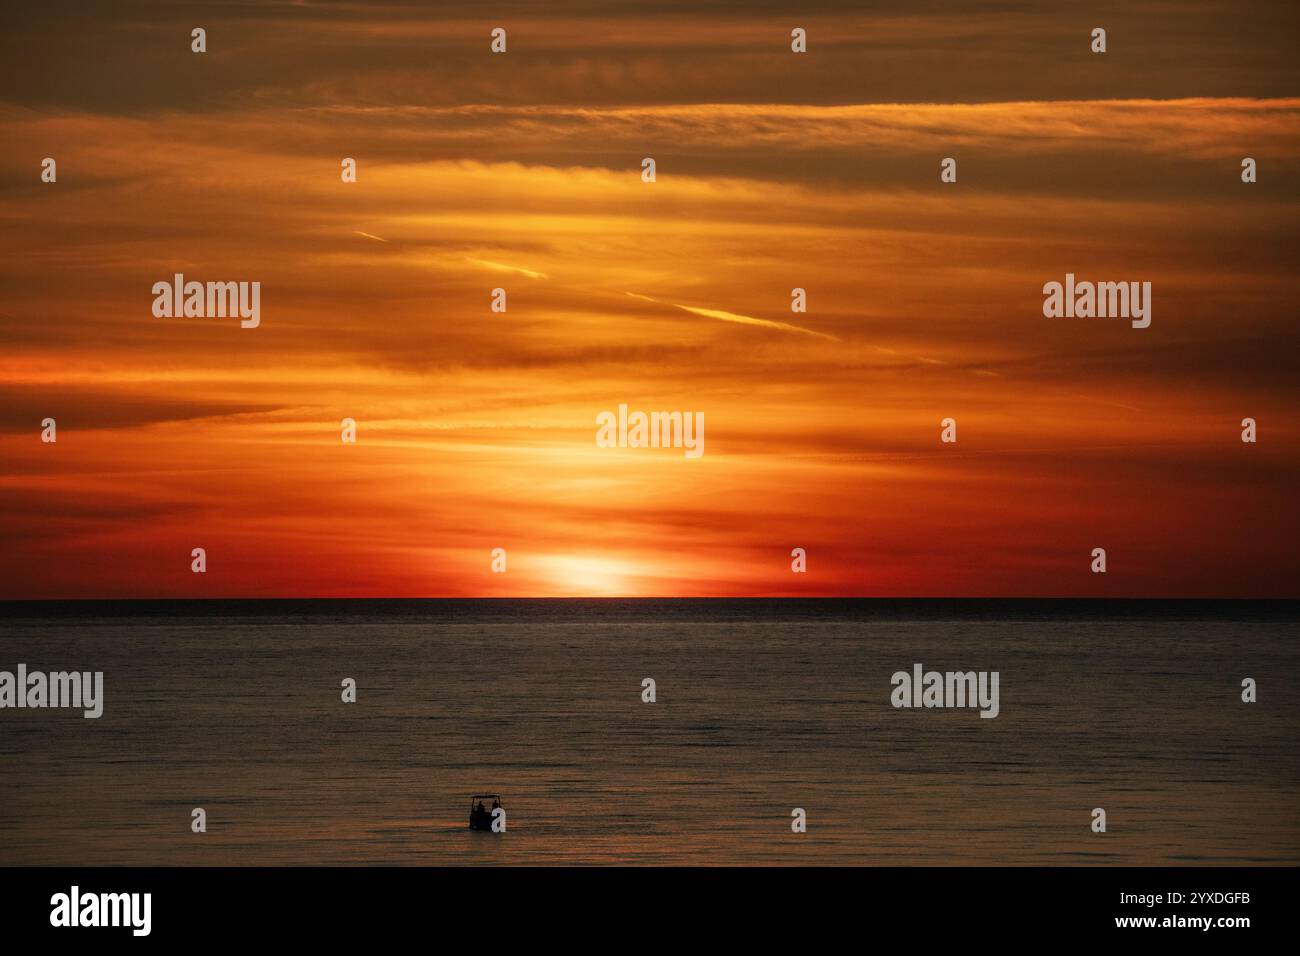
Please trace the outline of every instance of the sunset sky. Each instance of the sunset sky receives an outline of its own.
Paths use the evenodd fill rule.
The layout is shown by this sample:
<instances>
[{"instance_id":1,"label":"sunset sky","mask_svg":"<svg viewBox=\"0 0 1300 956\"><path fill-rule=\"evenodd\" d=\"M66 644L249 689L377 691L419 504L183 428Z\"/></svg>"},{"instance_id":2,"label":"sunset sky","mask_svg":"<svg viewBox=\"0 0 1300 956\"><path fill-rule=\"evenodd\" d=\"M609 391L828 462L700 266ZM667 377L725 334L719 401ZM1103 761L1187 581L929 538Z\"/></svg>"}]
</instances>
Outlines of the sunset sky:
<instances>
[{"instance_id":1,"label":"sunset sky","mask_svg":"<svg viewBox=\"0 0 1300 956\"><path fill-rule=\"evenodd\" d=\"M0 236L0 597L783 595L1300 597L1297 550L1300 110L1295 3L938 3L546 3L32 4L8 15L0 45ZM199 281L261 281L261 327L215 318L154 318L152 285L179 272ZM596 415L619 407L705 413L706 453L596 447ZM1078 279L1152 282L1152 322L1044 317L1042 285ZM793 547L808 549L808 574L790 572ZM1108 52L1090 53L1090 30L1107 28ZM1241 158L1258 160L1259 182L1241 183ZM807 29L808 53L790 52L791 28ZM1107 574L1090 573L1092 548L1108 550ZM958 182L940 183L942 158L957 158ZM1240 441L1242 418L1258 420L1258 444ZM190 573L193 547L207 549L208 573ZM488 50L494 26L508 30L506 54ZM190 52L191 28L207 29L207 53ZM492 288L508 290L508 313L490 311ZM944 417L957 419L957 444L939 442ZM57 183L40 182L42 158L57 159ZM791 313L792 288L807 289L808 312ZM340 181L342 158L357 159L358 182ZM43 418L57 419L58 443L41 442ZM345 417L357 420L357 444L340 442ZM657 182L641 182L642 158L656 160ZM496 547L507 549L507 573L490 571Z\"/></svg>"}]
</instances>

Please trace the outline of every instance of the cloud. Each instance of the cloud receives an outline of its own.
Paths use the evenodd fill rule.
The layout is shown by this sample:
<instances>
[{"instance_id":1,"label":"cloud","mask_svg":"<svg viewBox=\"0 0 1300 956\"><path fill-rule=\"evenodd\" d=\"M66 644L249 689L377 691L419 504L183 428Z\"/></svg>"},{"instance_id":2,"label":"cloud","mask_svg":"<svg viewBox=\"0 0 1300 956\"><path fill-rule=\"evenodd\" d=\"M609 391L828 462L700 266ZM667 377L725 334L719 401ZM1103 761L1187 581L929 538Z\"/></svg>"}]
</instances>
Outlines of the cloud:
<instances>
[{"instance_id":1,"label":"cloud","mask_svg":"<svg viewBox=\"0 0 1300 956\"><path fill-rule=\"evenodd\" d=\"M42 388L0 385L0 432L39 434L41 421L46 417L55 417L61 435L67 436L86 429L123 429L165 423L188 422L274 412L276 405L247 401L184 400L160 391L83 388L53 382Z\"/></svg>"},{"instance_id":2,"label":"cloud","mask_svg":"<svg viewBox=\"0 0 1300 956\"><path fill-rule=\"evenodd\" d=\"M695 307L674 304L674 307L693 314L722 321L767 328L814 336L831 341L839 341L836 337L823 333L782 322L762 319L721 310Z\"/></svg>"},{"instance_id":3,"label":"cloud","mask_svg":"<svg viewBox=\"0 0 1300 956\"><path fill-rule=\"evenodd\" d=\"M466 256L465 261L490 270L523 275L533 279L547 279L550 277L544 273L520 267L503 264Z\"/></svg>"},{"instance_id":4,"label":"cloud","mask_svg":"<svg viewBox=\"0 0 1300 956\"><path fill-rule=\"evenodd\" d=\"M187 49L191 15L186 7L144 0L126 5L71 4L25 9L0 36L0 85L14 101L47 111L86 109L138 116L163 109L210 112L272 104L444 105L529 102L569 105L780 101L796 103L984 101L1234 95L1275 96L1293 92L1294 5L1288 0L1257 0L1248 16L1222 1L1171 6L1164 0L1102 0L1089 6L1091 21L1079 22L1050 4L1005 0L973 10L953 0L910 4L822 2L800 5L798 23L809 31L809 53L789 52L790 8L769 3L594 3L583 0L494 4L493 17L510 28L510 52L500 57L488 53L489 21L413 3L225 4L208 10L209 53L195 56ZM1113 42L1103 65L1087 49L1091 22L1106 22ZM1214 38L1214 70L1205 69L1205 38Z\"/></svg>"}]
</instances>

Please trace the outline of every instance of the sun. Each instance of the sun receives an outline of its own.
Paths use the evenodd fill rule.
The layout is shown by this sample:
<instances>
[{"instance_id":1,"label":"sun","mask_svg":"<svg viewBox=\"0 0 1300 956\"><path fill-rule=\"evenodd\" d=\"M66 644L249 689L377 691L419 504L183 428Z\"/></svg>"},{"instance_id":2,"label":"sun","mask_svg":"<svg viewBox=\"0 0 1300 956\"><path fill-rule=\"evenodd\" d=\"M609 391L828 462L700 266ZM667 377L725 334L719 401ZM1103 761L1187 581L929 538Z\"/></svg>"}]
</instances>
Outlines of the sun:
<instances>
[{"instance_id":1,"label":"sun","mask_svg":"<svg viewBox=\"0 0 1300 956\"><path fill-rule=\"evenodd\" d=\"M561 555L541 555L531 560L540 573L539 577L546 581L553 593L559 596L627 596L635 591L631 582L636 575L634 569L626 562L616 558L604 557Z\"/></svg>"}]
</instances>

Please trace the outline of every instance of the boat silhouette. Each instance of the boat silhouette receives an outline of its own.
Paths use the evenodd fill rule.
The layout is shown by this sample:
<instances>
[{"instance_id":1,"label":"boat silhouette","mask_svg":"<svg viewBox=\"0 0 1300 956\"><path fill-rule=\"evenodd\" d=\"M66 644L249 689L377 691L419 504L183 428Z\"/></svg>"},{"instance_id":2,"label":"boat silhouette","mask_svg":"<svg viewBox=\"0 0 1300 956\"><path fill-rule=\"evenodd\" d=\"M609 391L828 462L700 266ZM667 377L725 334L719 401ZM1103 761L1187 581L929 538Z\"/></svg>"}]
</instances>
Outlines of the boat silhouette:
<instances>
[{"instance_id":1,"label":"boat silhouette","mask_svg":"<svg viewBox=\"0 0 1300 956\"><path fill-rule=\"evenodd\" d=\"M504 809L500 796L494 793L473 795L471 799L471 807L469 819L469 829L480 831L493 832L492 827L493 818L492 811L498 808ZM491 800L490 804L483 802Z\"/></svg>"}]
</instances>

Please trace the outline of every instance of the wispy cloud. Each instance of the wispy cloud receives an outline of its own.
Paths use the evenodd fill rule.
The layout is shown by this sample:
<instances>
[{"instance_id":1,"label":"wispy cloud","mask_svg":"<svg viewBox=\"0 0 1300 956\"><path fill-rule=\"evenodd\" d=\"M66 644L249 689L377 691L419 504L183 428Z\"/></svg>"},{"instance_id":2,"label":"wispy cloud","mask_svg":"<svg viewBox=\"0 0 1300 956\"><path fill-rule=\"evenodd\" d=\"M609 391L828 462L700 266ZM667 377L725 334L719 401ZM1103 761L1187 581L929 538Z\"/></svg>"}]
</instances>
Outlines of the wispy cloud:
<instances>
[{"instance_id":1,"label":"wispy cloud","mask_svg":"<svg viewBox=\"0 0 1300 956\"><path fill-rule=\"evenodd\" d=\"M832 341L839 341L835 336L787 323L716 309L710 309L663 302L648 296L635 293L624 293L627 295L640 300L673 307L692 314L725 322L747 325L812 336Z\"/></svg>"},{"instance_id":2,"label":"wispy cloud","mask_svg":"<svg viewBox=\"0 0 1300 956\"><path fill-rule=\"evenodd\" d=\"M549 277L546 273L521 267L481 259L473 257L466 257L465 261L489 270L523 275L533 279L548 279Z\"/></svg>"}]
</instances>

